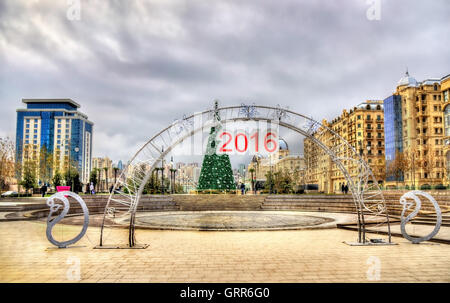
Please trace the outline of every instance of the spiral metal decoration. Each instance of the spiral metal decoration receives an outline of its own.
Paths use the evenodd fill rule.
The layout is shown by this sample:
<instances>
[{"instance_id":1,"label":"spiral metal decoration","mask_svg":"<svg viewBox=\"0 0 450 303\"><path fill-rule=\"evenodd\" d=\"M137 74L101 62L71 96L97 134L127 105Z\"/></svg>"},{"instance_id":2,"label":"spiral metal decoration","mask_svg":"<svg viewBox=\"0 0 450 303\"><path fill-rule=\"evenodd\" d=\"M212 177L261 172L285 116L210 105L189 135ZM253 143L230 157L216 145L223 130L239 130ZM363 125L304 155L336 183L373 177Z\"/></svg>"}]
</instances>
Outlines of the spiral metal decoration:
<instances>
[{"instance_id":1,"label":"spiral metal decoration","mask_svg":"<svg viewBox=\"0 0 450 303\"><path fill-rule=\"evenodd\" d=\"M83 237L87 230L89 223L89 212L87 207L85 203L80 196L72 192L67 191L63 192L59 192L55 194L48 198L47 205L51 208L47 220L47 227L46 231L47 239L54 245L60 248L65 248L69 245L73 244L77 242ZM83 227L81 231L77 236L70 240L61 242L55 240L52 235L52 231L53 227L63 219L67 214L69 212L70 206L69 202L67 198L69 196L73 198L81 205L83 212L84 216L84 220ZM51 217L63 206L60 204L56 204L55 201L58 200L63 201L64 207L60 214L55 218Z\"/></svg>"},{"instance_id":2,"label":"spiral metal decoration","mask_svg":"<svg viewBox=\"0 0 450 303\"><path fill-rule=\"evenodd\" d=\"M439 232L442 220L441 210L436 200L429 194L425 192L419 191L412 191L405 193L400 199L400 203L404 206L401 215L401 231L403 236L414 244L417 244L421 242L430 240L432 238ZM416 216L420 210L422 204L420 198L417 196L422 196L428 199L433 205L436 211L437 221L435 227L431 233L426 236L422 237L413 237L409 235L406 231L406 224L412 220ZM415 203L415 208L405 219L405 214Z\"/></svg>"}]
</instances>

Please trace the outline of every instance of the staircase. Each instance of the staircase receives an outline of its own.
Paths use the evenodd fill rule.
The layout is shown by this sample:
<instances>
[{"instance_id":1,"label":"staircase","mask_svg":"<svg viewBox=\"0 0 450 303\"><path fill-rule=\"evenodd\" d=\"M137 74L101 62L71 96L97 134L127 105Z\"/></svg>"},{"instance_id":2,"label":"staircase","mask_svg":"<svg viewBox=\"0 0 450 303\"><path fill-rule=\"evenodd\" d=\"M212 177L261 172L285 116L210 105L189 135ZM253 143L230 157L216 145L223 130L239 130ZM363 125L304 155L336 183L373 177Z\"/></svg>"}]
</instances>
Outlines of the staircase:
<instances>
[{"instance_id":1,"label":"staircase","mask_svg":"<svg viewBox=\"0 0 450 303\"><path fill-rule=\"evenodd\" d=\"M180 211L242 211L261 210L261 205L263 202L265 196L251 195L244 196L238 195L226 195L222 194L220 195L182 195L174 196L175 201L180 207Z\"/></svg>"},{"instance_id":2,"label":"staircase","mask_svg":"<svg viewBox=\"0 0 450 303\"><path fill-rule=\"evenodd\" d=\"M264 210L285 210L313 212L325 212L348 213L354 213L356 208L353 199L351 195L327 196L329 195L268 195L260 207Z\"/></svg>"}]
</instances>

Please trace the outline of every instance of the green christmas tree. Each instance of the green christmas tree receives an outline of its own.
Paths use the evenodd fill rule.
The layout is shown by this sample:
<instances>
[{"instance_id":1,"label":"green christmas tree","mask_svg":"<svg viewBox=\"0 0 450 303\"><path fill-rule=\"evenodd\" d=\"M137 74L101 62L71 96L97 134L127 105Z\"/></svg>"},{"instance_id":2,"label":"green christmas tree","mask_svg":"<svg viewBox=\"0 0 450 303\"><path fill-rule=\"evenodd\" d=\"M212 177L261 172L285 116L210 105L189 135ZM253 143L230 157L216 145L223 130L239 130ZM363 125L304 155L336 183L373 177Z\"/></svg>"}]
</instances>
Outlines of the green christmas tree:
<instances>
[{"instance_id":1,"label":"green christmas tree","mask_svg":"<svg viewBox=\"0 0 450 303\"><path fill-rule=\"evenodd\" d=\"M207 150L203 160L199 181L197 189L200 190L232 190L236 188L229 156L225 154L218 155L216 152L217 143L216 139L217 135L221 128L220 123L220 116L218 110L218 102L215 100L215 111L214 116L215 122L215 126L211 127L208 142Z\"/></svg>"}]
</instances>

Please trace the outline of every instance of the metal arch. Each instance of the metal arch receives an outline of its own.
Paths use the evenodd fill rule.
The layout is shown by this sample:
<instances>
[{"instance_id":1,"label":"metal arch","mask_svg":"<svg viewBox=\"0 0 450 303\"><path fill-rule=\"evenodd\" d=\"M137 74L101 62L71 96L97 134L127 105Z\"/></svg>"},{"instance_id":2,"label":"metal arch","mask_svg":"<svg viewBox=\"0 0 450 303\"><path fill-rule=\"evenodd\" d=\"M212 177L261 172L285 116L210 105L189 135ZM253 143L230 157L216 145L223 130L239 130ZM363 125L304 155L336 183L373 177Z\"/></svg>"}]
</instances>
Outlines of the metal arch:
<instances>
[{"instance_id":1,"label":"metal arch","mask_svg":"<svg viewBox=\"0 0 450 303\"><path fill-rule=\"evenodd\" d=\"M389 242L391 242L390 221L383 194L369 166L357 152L355 148L330 128L311 118L287 109L282 109L284 114L280 115L280 107L260 106L252 104L252 115L242 115L243 105L218 108L208 110L185 117L181 120L177 120L154 136L142 146L129 162L133 169L129 176L124 170L117 181L105 207L100 236L100 247L103 243L103 233L106 216L112 214L110 203L118 203L128 208L127 213L131 214L129 230L129 245L134 246L135 242L134 233L135 215L142 193L156 166L174 147L203 129L214 125L214 121L202 125L196 129L192 128L194 118L206 116L209 121L215 111L219 111L223 118L221 123L252 120L257 121L267 121L287 128L300 133L320 147L331 159L336 166L340 169L346 179L353 197L358 217L358 242L365 242L365 213L377 216L385 215L388 226ZM353 161L358 168L359 172L356 183L345 167L343 161ZM331 134L333 140L342 144L329 147L321 141L319 136L327 133ZM291 117L303 119L307 122L306 130L299 126L283 120L295 120ZM186 133L169 146L163 136L166 132L169 140L173 140L171 134L181 134L184 129ZM350 152L345 158L338 155L341 146ZM123 185L127 191L119 190ZM139 159L140 154L144 156L144 160ZM334 150L337 146L339 150ZM230 113L231 117L226 116ZM161 142L157 142L159 138Z\"/></svg>"}]
</instances>

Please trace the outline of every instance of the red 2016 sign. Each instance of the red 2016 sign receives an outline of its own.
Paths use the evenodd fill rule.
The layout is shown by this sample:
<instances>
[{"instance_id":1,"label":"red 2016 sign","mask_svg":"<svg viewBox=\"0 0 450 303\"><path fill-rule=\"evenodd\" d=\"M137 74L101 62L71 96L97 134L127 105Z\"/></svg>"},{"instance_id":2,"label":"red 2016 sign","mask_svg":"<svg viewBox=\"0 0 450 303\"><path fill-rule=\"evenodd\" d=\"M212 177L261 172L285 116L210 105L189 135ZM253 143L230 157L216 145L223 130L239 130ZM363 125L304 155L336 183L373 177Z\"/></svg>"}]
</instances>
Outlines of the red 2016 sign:
<instances>
[{"instance_id":1,"label":"red 2016 sign","mask_svg":"<svg viewBox=\"0 0 450 303\"><path fill-rule=\"evenodd\" d=\"M218 135L219 143L218 149L218 153L224 154L225 153L237 153L239 154L248 153L252 154L257 153L272 153L278 151L278 137L276 132L270 131L263 133L255 132L249 136L246 132L239 132L233 133L225 131Z\"/></svg>"}]
</instances>

